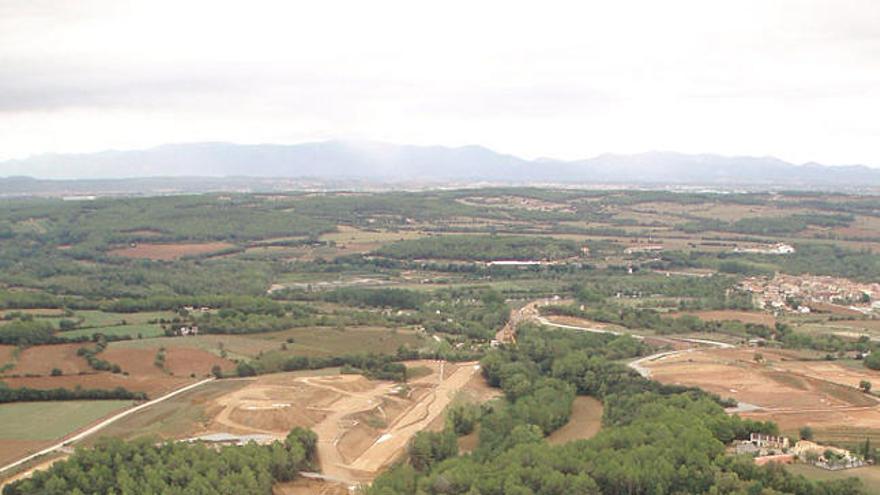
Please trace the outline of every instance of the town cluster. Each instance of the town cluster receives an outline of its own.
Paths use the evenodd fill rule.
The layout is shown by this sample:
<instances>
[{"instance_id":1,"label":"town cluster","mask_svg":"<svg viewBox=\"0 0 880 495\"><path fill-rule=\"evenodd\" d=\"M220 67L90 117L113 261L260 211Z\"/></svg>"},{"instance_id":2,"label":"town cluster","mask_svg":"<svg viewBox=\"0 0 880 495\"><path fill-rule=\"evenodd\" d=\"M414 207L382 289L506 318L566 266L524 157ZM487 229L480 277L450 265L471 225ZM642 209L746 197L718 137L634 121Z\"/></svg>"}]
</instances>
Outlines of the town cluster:
<instances>
[{"instance_id":1,"label":"town cluster","mask_svg":"<svg viewBox=\"0 0 880 495\"><path fill-rule=\"evenodd\" d=\"M847 307L865 313L880 311L880 283L859 283L847 279L827 276L777 274L773 277L748 277L741 282L741 288L753 294L758 307L776 312L793 311L808 313L819 305L828 304Z\"/></svg>"}]
</instances>

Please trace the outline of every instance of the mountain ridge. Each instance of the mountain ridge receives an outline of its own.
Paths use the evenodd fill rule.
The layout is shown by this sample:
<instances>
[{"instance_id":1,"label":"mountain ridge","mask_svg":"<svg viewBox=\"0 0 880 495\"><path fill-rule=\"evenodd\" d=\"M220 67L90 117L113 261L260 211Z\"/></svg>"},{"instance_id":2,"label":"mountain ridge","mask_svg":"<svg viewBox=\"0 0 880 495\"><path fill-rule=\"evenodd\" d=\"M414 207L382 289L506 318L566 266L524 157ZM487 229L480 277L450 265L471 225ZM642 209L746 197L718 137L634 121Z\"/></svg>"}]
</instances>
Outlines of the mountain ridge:
<instances>
[{"instance_id":1,"label":"mountain ridge","mask_svg":"<svg viewBox=\"0 0 880 495\"><path fill-rule=\"evenodd\" d=\"M27 158L0 162L0 175L36 177L42 179L130 179L156 177L221 177L345 179L385 182L425 181L486 181L515 184L546 182L572 184L761 185L768 186L835 186L880 186L880 170L861 165L828 166L812 162L795 164L770 156L727 156L709 153L695 154L661 151L627 154L604 153L591 158L572 160L545 158L531 160L494 151L478 144L457 147L401 145L372 141L348 141L332 140L294 144L236 144L224 142L207 142L166 144L141 150L108 150L94 153L37 155Z\"/></svg>"}]
</instances>

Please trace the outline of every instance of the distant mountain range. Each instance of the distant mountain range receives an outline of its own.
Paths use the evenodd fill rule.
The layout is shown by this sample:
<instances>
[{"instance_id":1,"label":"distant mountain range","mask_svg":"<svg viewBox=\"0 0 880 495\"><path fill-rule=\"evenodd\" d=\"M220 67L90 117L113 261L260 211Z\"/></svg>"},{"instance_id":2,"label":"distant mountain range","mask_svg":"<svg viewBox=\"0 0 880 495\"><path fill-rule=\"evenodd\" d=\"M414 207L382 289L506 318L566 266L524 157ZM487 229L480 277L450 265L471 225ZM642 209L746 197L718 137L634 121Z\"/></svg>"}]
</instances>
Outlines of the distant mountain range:
<instances>
[{"instance_id":1,"label":"distant mountain range","mask_svg":"<svg viewBox=\"0 0 880 495\"><path fill-rule=\"evenodd\" d=\"M0 162L0 185L0 194L18 194L40 190L71 191L97 190L107 188L125 190L233 190L258 188L278 189L280 183L295 188L312 180L322 184L417 184L460 183L594 185L743 187L756 188L864 189L880 187L880 170L864 166L828 166L812 163L797 165L771 157L731 157L707 154L693 155L668 152L650 152L630 155L604 154L593 158L569 161L549 159L529 160L496 152L481 146L450 147L398 145L370 142L327 141L292 145L244 145L225 143L199 143L166 145L144 150L112 151L84 154L49 154ZM67 181L34 180L29 177L44 179L89 179L75 187ZM269 178L288 179L273 183Z\"/></svg>"}]
</instances>

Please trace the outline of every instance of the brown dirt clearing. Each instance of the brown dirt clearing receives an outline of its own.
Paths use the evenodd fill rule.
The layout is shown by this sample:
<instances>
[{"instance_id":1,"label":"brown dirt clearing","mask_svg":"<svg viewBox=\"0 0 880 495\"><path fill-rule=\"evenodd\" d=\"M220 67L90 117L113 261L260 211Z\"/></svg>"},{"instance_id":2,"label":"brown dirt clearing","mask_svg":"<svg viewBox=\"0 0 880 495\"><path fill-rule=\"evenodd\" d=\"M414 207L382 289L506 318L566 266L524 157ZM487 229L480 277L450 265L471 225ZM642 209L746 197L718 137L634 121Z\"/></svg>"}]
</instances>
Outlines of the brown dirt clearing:
<instances>
[{"instance_id":1,"label":"brown dirt clearing","mask_svg":"<svg viewBox=\"0 0 880 495\"><path fill-rule=\"evenodd\" d=\"M181 258L185 256L208 254L235 247L233 244L222 242L213 242L209 243L194 243L164 244L142 243L127 247L110 250L108 254L112 256L118 256L122 257L159 260L172 260Z\"/></svg>"}]
</instances>

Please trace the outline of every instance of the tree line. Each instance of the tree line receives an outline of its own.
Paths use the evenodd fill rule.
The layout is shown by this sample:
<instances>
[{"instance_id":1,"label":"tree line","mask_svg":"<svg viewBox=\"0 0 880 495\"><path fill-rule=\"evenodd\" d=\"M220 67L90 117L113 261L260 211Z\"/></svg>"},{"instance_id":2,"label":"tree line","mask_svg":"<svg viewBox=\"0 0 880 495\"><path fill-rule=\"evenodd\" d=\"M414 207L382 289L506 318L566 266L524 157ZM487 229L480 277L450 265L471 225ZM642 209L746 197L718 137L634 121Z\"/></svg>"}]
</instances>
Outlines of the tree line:
<instances>
[{"instance_id":1,"label":"tree line","mask_svg":"<svg viewBox=\"0 0 880 495\"><path fill-rule=\"evenodd\" d=\"M84 389L78 387L74 389L57 388L53 389L15 388L0 386L0 403L21 402L56 401L95 400L132 400L141 401L149 399L144 392L133 392L121 387L110 389Z\"/></svg>"},{"instance_id":2,"label":"tree line","mask_svg":"<svg viewBox=\"0 0 880 495\"><path fill-rule=\"evenodd\" d=\"M35 472L30 478L6 485L2 495L81 495L93 493L109 494L166 495L262 494L271 495L274 483L294 480L302 470L315 469L317 436L309 430L294 428L283 441L265 445L226 446L215 449L204 445L181 442L158 442L156 438L144 438L128 442L108 437L100 439L94 448L79 449L67 459L56 463L46 470Z\"/></svg>"}]
</instances>

